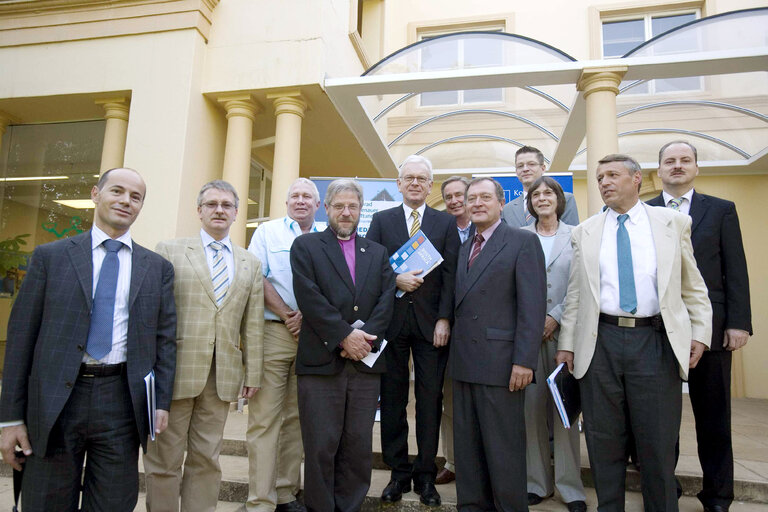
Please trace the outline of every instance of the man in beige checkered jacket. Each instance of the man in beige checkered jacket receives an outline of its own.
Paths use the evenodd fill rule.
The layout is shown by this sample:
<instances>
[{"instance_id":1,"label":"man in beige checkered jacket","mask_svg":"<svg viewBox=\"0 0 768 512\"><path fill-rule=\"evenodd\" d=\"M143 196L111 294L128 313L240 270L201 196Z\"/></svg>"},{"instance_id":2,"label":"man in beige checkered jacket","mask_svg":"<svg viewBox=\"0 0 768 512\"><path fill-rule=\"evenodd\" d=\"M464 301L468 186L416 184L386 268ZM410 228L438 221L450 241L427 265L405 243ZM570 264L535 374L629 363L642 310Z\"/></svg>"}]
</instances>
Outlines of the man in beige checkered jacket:
<instances>
[{"instance_id":1,"label":"man in beige checkered jacket","mask_svg":"<svg viewBox=\"0 0 768 512\"><path fill-rule=\"evenodd\" d=\"M198 237L161 242L155 250L173 264L176 276L174 289L177 306L177 366L168 430L150 445L144 458L148 511L178 511L181 497L181 510L200 512L215 511L222 471L218 461L229 404L240 396L251 399L261 386L264 313L261 263L254 255L231 242L228 232L237 214L239 200L235 189L227 182L216 180L203 186L198 196L197 210L203 226Z\"/></svg>"}]
</instances>

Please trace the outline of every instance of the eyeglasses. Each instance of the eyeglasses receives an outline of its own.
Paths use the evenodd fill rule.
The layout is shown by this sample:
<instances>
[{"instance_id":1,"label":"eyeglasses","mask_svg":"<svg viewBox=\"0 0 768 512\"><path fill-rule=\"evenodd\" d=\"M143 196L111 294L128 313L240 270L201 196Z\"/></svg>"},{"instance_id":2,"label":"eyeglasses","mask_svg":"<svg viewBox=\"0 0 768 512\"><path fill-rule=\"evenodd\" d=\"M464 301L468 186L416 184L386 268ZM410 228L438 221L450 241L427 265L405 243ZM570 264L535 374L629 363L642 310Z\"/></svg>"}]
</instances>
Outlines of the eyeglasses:
<instances>
[{"instance_id":1,"label":"eyeglasses","mask_svg":"<svg viewBox=\"0 0 768 512\"><path fill-rule=\"evenodd\" d=\"M412 184L415 180L419 185L423 185L430 181L429 178L422 176L415 176L410 175L406 176L403 176L398 179L400 179L404 182L408 184Z\"/></svg>"},{"instance_id":2,"label":"eyeglasses","mask_svg":"<svg viewBox=\"0 0 768 512\"><path fill-rule=\"evenodd\" d=\"M496 196L492 194L481 194L479 195L471 195L467 197L466 201L469 205L477 202L488 203L492 201Z\"/></svg>"},{"instance_id":3,"label":"eyeglasses","mask_svg":"<svg viewBox=\"0 0 768 512\"><path fill-rule=\"evenodd\" d=\"M345 208L349 210L352 214L360 210L360 204L348 204L334 203L330 205L336 212L343 212Z\"/></svg>"},{"instance_id":4,"label":"eyeglasses","mask_svg":"<svg viewBox=\"0 0 768 512\"><path fill-rule=\"evenodd\" d=\"M534 168L541 167L543 164L536 161L532 161L524 163L522 162L516 165L516 170L521 170L525 168L526 167L530 168Z\"/></svg>"},{"instance_id":5,"label":"eyeglasses","mask_svg":"<svg viewBox=\"0 0 768 512\"><path fill-rule=\"evenodd\" d=\"M225 211L229 212L235 209L235 205L229 202L221 202L221 203L214 201L210 201L202 204L202 206L206 209L214 211L221 207Z\"/></svg>"}]
</instances>

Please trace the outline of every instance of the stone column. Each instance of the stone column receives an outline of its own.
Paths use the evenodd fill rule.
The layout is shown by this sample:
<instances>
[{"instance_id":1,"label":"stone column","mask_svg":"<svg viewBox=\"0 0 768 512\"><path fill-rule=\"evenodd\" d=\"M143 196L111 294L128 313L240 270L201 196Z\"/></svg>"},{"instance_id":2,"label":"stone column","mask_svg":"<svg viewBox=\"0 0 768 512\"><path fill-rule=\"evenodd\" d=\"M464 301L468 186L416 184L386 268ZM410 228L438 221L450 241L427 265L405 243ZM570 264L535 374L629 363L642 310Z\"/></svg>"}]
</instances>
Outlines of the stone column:
<instances>
[{"instance_id":1,"label":"stone column","mask_svg":"<svg viewBox=\"0 0 768 512\"><path fill-rule=\"evenodd\" d=\"M299 176L300 168L301 130L302 120L308 107L306 100L301 95L299 91L292 91L267 95L267 99L272 99L275 110L276 121L275 142L269 217L273 219L287 215L286 200L289 187Z\"/></svg>"},{"instance_id":2,"label":"stone column","mask_svg":"<svg viewBox=\"0 0 768 512\"><path fill-rule=\"evenodd\" d=\"M11 122L11 116L8 115L1 111L0 112L0 150L2 147L2 139L5 133L7 127Z\"/></svg>"},{"instance_id":3,"label":"stone column","mask_svg":"<svg viewBox=\"0 0 768 512\"><path fill-rule=\"evenodd\" d=\"M100 170L100 175L106 171L113 168L123 167L129 116L129 100L124 97L119 97L94 101L96 104L100 105L104 108L106 123Z\"/></svg>"},{"instance_id":4,"label":"stone column","mask_svg":"<svg viewBox=\"0 0 768 512\"><path fill-rule=\"evenodd\" d=\"M232 184L239 196L239 207L237 217L230 230L230 237L234 242L242 247L247 247L246 234L246 228L251 158L251 150L253 126L257 113L261 111L261 107L249 93L238 93L218 96L218 101L224 105L228 122L222 175L222 179Z\"/></svg>"},{"instance_id":5,"label":"stone column","mask_svg":"<svg viewBox=\"0 0 768 512\"><path fill-rule=\"evenodd\" d=\"M618 86L627 70L627 66L612 66L614 67L585 68L577 84L578 90L583 92L586 103L587 172L588 211L587 217L599 212L603 204L597 184L596 175L597 162L605 155L618 152L618 141L616 97L619 92Z\"/></svg>"}]
</instances>

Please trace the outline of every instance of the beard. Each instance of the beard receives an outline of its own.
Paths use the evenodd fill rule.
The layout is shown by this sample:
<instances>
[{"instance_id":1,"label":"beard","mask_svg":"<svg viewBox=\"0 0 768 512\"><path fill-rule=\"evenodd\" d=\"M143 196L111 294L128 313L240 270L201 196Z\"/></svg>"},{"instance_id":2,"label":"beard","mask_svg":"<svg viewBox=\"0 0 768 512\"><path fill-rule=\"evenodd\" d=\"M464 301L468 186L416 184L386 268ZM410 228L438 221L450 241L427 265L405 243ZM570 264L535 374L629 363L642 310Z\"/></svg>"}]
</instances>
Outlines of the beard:
<instances>
[{"instance_id":1,"label":"beard","mask_svg":"<svg viewBox=\"0 0 768 512\"><path fill-rule=\"evenodd\" d=\"M340 226L335 219L329 219L329 224L331 228L336 234L339 238L348 238L356 231L359 220L355 222L353 226L346 228Z\"/></svg>"}]
</instances>

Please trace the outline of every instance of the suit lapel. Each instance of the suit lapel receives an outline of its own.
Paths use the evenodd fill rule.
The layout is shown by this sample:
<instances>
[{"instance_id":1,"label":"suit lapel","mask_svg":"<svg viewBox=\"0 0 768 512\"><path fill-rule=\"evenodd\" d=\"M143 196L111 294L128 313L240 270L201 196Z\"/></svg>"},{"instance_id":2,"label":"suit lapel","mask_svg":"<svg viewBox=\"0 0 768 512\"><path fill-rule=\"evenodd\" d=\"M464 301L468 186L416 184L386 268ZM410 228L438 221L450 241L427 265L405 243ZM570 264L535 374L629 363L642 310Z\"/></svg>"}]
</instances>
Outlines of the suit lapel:
<instances>
[{"instance_id":1,"label":"suit lapel","mask_svg":"<svg viewBox=\"0 0 768 512\"><path fill-rule=\"evenodd\" d=\"M561 227L564 225L561 223L556 233L551 250L549 267L551 267L560 255L570 242L570 232Z\"/></svg>"},{"instance_id":2,"label":"suit lapel","mask_svg":"<svg viewBox=\"0 0 768 512\"><path fill-rule=\"evenodd\" d=\"M332 265L339 275L344 283L353 295L355 292L355 287L344 256L336 236L329 226L323 233L323 239L325 243L323 249Z\"/></svg>"},{"instance_id":3,"label":"suit lapel","mask_svg":"<svg viewBox=\"0 0 768 512\"><path fill-rule=\"evenodd\" d=\"M365 287L365 282L368 275L371 264L371 257L367 251L368 243L365 239L356 235L355 242L355 298L359 298Z\"/></svg>"},{"instance_id":4,"label":"suit lapel","mask_svg":"<svg viewBox=\"0 0 768 512\"><path fill-rule=\"evenodd\" d=\"M477 281L491 262L505 246L507 242L506 237L506 226L499 225L496 229L491 237L483 247L472 266L469 270L465 270L468 259L468 254L464 261L462 269L466 276L462 283L463 285L456 298L456 304L458 305L465 295ZM469 244L470 251L473 244Z\"/></svg>"},{"instance_id":5,"label":"suit lapel","mask_svg":"<svg viewBox=\"0 0 768 512\"><path fill-rule=\"evenodd\" d=\"M395 216L390 225L395 227L397 239L399 240L399 244L402 245L410 239L407 224L405 220L405 214L404 209L402 204L391 212L393 216Z\"/></svg>"},{"instance_id":6,"label":"suit lapel","mask_svg":"<svg viewBox=\"0 0 768 512\"><path fill-rule=\"evenodd\" d=\"M582 259L585 263L585 272L594 298L599 304L600 296L600 289L599 285L600 273L600 250L605 222L607 216L607 212L602 212L597 222L583 225L584 234L582 240L581 249L583 253Z\"/></svg>"},{"instance_id":7,"label":"suit lapel","mask_svg":"<svg viewBox=\"0 0 768 512\"><path fill-rule=\"evenodd\" d=\"M467 265L469 254L471 250L474 233L473 233L472 237L460 247L458 258L456 276L456 281L455 304L458 306L466 293Z\"/></svg>"},{"instance_id":8,"label":"suit lapel","mask_svg":"<svg viewBox=\"0 0 768 512\"><path fill-rule=\"evenodd\" d=\"M92 238L89 230L87 236L78 237L69 239L68 253L82 289L89 311L92 307L93 293L93 271Z\"/></svg>"},{"instance_id":9,"label":"suit lapel","mask_svg":"<svg viewBox=\"0 0 768 512\"><path fill-rule=\"evenodd\" d=\"M146 275L148 266L146 262L147 256L147 250L133 242L131 275L129 299L128 307L130 311L137 296L142 283Z\"/></svg>"},{"instance_id":10,"label":"suit lapel","mask_svg":"<svg viewBox=\"0 0 768 512\"><path fill-rule=\"evenodd\" d=\"M235 268L233 279L229 285L229 289L232 289L239 277L248 275L245 271L246 260L243 254L239 250L239 248L232 243L233 255L233 260ZM235 294L227 292L219 307L220 309L226 306L226 305L232 298ZM211 284L212 289L212 281L210 278Z\"/></svg>"},{"instance_id":11,"label":"suit lapel","mask_svg":"<svg viewBox=\"0 0 768 512\"><path fill-rule=\"evenodd\" d=\"M210 270L207 263L205 250L200 239L192 238L187 246L185 252L187 258L193 270L202 284L203 288L213 304L217 304L214 292Z\"/></svg>"},{"instance_id":12,"label":"suit lapel","mask_svg":"<svg viewBox=\"0 0 768 512\"><path fill-rule=\"evenodd\" d=\"M671 275L673 255L675 244L674 242L675 234L666 221L662 217L658 216L652 207L646 207L650 223L655 248L657 263L657 289L659 302L661 303L666 291Z\"/></svg>"},{"instance_id":13,"label":"suit lapel","mask_svg":"<svg viewBox=\"0 0 768 512\"><path fill-rule=\"evenodd\" d=\"M689 213L692 219L691 233L693 234L703 218L709 206L708 202L705 197L699 194L694 191L691 202Z\"/></svg>"}]
</instances>

